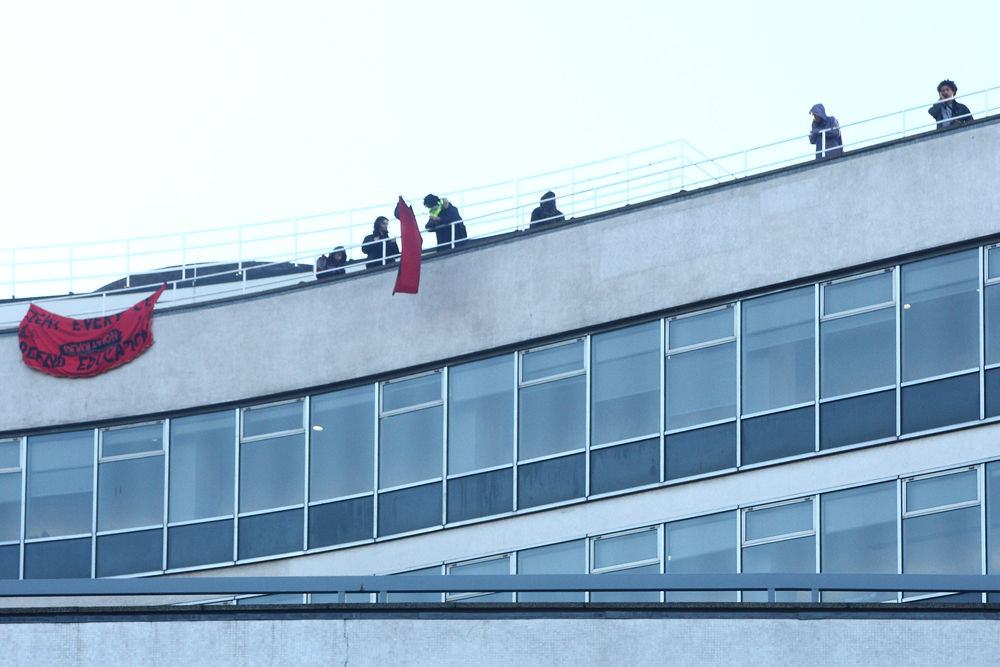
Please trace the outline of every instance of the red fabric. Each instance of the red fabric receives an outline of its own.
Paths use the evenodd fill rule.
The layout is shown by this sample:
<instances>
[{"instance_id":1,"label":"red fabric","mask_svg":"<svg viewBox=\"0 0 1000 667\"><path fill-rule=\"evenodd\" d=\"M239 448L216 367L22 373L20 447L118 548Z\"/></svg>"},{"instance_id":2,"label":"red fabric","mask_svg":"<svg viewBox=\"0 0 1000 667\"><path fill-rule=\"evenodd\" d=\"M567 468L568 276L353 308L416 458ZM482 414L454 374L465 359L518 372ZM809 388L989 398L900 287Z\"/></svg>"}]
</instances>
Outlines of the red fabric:
<instances>
[{"instance_id":1,"label":"red fabric","mask_svg":"<svg viewBox=\"0 0 1000 667\"><path fill-rule=\"evenodd\" d=\"M398 207L399 216L401 227L401 236L402 246L399 270L393 292L416 294L419 288L422 239L412 208L399 196Z\"/></svg>"},{"instance_id":2,"label":"red fabric","mask_svg":"<svg viewBox=\"0 0 1000 667\"><path fill-rule=\"evenodd\" d=\"M151 314L157 300L166 288L165 283L158 291L127 310L107 316L78 320L59 316L32 304L20 325L18 337L23 360L27 366L56 377L90 377L107 371L133 360L153 343L151 328Z\"/></svg>"}]
</instances>

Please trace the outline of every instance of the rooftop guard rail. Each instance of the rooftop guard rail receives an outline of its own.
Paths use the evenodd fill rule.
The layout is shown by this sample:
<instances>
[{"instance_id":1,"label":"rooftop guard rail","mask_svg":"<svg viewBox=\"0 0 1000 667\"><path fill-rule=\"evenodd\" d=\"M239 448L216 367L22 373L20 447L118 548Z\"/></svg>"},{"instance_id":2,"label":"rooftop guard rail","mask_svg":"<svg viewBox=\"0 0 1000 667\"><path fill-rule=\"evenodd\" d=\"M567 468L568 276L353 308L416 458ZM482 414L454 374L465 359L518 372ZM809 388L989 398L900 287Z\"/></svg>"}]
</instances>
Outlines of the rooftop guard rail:
<instances>
[{"instance_id":1,"label":"rooftop guard rail","mask_svg":"<svg viewBox=\"0 0 1000 667\"><path fill-rule=\"evenodd\" d=\"M126 288L99 292L100 304L74 316L103 315L107 296L133 291L130 276L168 267L179 272L182 280L169 283L170 292L160 299L159 307L212 300L303 281L302 272L264 281L249 279L243 263L258 262L254 269L299 262L311 265L315 257L341 244L360 263L361 238L370 232L372 220L393 210L394 202L375 206L233 227L103 242L0 249L0 294L14 298L36 297L64 292L68 295L34 299L38 303L96 297L94 293L74 294L80 290L94 290L110 280L125 276ZM808 143L807 134L709 159L683 139L574 167L441 195L459 207L471 239L521 230L529 226L530 213L543 193L552 189L566 218L605 212L625 205L724 182L815 159L817 149ZM842 126L845 151L873 146L886 141L936 130L936 122L927 115L927 103ZM977 119L990 115L1000 107L1000 85L960 97ZM231 273L235 280L226 288L177 290L178 286L190 285L199 272L217 277ZM21 315L0 315L0 330L17 324ZM211 270L229 264L238 268ZM437 249L427 244L425 255Z\"/></svg>"},{"instance_id":2,"label":"rooftop guard rail","mask_svg":"<svg viewBox=\"0 0 1000 667\"><path fill-rule=\"evenodd\" d=\"M810 591L814 602L819 602L819 591L852 591L930 593L1000 593L1000 575L773 573L687 574L617 574L543 575L539 574L442 576L438 575L355 576L198 577L24 580L0 581L0 597L165 596L323 593L337 595L342 603L348 593L377 593L378 602L392 601L386 597L391 593L551 592L722 591L767 591L768 602L774 602L777 591Z\"/></svg>"}]
</instances>

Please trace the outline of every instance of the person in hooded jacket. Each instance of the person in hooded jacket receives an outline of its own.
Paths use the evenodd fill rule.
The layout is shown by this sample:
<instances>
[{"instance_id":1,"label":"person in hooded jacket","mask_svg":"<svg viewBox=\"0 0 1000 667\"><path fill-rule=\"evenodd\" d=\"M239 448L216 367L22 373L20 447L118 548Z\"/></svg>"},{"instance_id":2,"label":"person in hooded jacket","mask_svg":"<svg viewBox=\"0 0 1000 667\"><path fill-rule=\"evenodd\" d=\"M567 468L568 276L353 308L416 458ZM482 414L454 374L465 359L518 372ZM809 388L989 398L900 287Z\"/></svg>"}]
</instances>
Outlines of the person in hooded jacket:
<instances>
[{"instance_id":1,"label":"person in hooded jacket","mask_svg":"<svg viewBox=\"0 0 1000 667\"><path fill-rule=\"evenodd\" d=\"M429 219L424 228L435 232L438 246L450 245L453 240L457 242L467 238L467 231L457 208L445 198L441 198L429 193L422 202L429 212Z\"/></svg>"},{"instance_id":2,"label":"person in hooded jacket","mask_svg":"<svg viewBox=\"0 0 1000 667\"><path fill-rule=\"evenodd\" d=\"M970 110L966 105L959 103L954 99L957 92L957 85L952 80L944 80L938 84L937 90L941 101L937 102L927 112L936 120L938 129L959 125L973 120Z\"/></svg>"},{"instance_id":3,"label":"person in hooded jacket","mask_svg":"<svg viewBox=\"0 0 1000 667\"><path fill-rule=\"evenodd\" d=\"M342 275L346 273L344 267L348 262L345 248L342 246L338 246L328 255L321 255L316 261L317 279L326 279L331 278L336 275Z\"/></svg>"},{"instance_id":4,"label":"person in hooded jacket","mask_svg":"<svg viewBox=\"0 0 1000 667\"><path fill-rule=\"evenodd\" d=\"M388 218L380 215L373 224L373 233L363 238L362 250L368 259L366 268L374 268L395 261L394 257L398 256L400 252L395 241L389 240L388 225Z\"/></svg>"},{"instance_id":5,"label":"person in hooded jacket","mask_svg":"<svg viewBox=\"0 0 1000 667\"><path fill-rule=\"evenodd\" d=\"M827 115L823 104L816 104L811 108L810 113L813 119L812 126L809 138L810 143L816 145L816 159L843 154L843 144L839 122L835 117ZM825 149L824 146L824 133L825 135Z\"/></svg>"},{"instance_id":6,"label":"person in hooded jacket","mask_svg":"<svg viewBox=\"0 0 1000 667\"><path fill-rule=\"evenodd\" d=\"M556 208L554 192L550 191L544 194L540 201L540 205L533 210L531 216L531 228L557 222L561 222L565 220L564 215Z\"/></svg>"}]
</instances>

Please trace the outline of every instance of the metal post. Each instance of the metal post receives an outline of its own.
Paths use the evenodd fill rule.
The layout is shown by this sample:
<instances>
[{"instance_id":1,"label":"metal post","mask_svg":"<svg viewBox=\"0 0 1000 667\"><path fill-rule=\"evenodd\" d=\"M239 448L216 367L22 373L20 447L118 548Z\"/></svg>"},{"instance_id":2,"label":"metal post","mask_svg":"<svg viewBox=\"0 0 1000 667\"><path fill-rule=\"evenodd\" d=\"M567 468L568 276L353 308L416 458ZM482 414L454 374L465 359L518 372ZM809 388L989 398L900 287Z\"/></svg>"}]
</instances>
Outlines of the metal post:
<instances>
[{"instance_id":1,"label":"metal post","mask_svg":"<svg viewBox=\"0 0 1000 667\"><path fill-rule=\"evenodd\" d=\"M182 277L181 275L182 280L186 279L186 233L182 233Z\"/></svg>"},{"instance_id":2,"label":"metal post","mask_svg":"<svg viewBox=\"0 0 1000 667\"><path fill-rule=\"evenodd\" d=\"M630 204L630 154L626 154L626 205Z\"/></svg>"},{"instance_id":3,"label":"metal post","mask_svg":"<svg viewBox=\"0 0 1000 667\"><path fill-rule=\"evenodd\" d=\"M744 161L743 159L744 165L744 178L746 178L748 174L748 164L747 155L748 151L744 149L743 155Z\"/></svg>"},{"instance_id":4,"label":"metal post","mask_svg":"<svg viewBox=\"0 0 1000 667\"><path fill-rule=\"evenodd\" d=\"M238 268L241 273L246 273L243 271L242 260L242 227L238 227Z\"/></svg>"},{"instance_id":5,"label":"metal post","mask_svg":"<svg viewBox=\"0 0 1000 667\"><path fill-rule=\"evenodd\" d=\"M515 184L515 229L519 230L521 228L520 217L520 196L519 192L520 188L520 179Z\"/></svg>"},{"instance_id":6,"label":"metal post","mask_svg":"<svg viewBox=\"0 0 1000 667\"><path fill-rule=\"evenodd\" d=\"M387 239L384 238L380 241L382 249L382 264L383 266L387 264Z\"/></svg>"},{"instance_id":7,"label":"metal post","mask_svg":"<svg viewBox=\"0 0 1000 667\"><path fill-rule=\"evenodd\" d=\"M680 172L681 170L680 179L681 181L680 190L684 190L684 148L685 142L682 140L680 144Z\"/></svg>"},{"instance_id":8,"label":"metal post","mask_svg":"<svg viewBox=\"0 0 1000 667\"><path fill-rule=\"evenodd\" d=\"M298 246L298 226L299 220L295 218L294 223L294 263L297 264L299 259Z\"/></svg>"},{"instance_id":9,"label":"metal post","mask_svg":"<svg viewBox=\"0 0 1000 667\"><path fill-rule=\"evenodd\" d=\"M130 240L126 240L126 288L130 287Z\"/></svg>"},{"instance_id":10,"label":"metal post","mask_svg":"<svg viewBox=\"0 0 1000 667\"><path fill-rule=\"evenodd\" d=\"M11 299L16 298L16 249L12 249L11 278Z\"/></svg>"},{"instance_id":11,"label":"metal post","mask_svg":"<svg viewBox=\"0 0 1000 667\"><path fill-rule=\"evenodd\" d=\"M571 217L575 217L575 167L571 169Z\"/></svg>"},{"instance_id":12,"label":"metal post","mask_svg":"<svg viewBox=\"0 0 1000 667\"><path fill-rule=\"evenodd\" d=\"M826 134L827 130L823 129L821 132L821 157L826 157Z\"/></svg>"},{"instance_id":13,"label":"metal post","mask_svg":"<svg viewBox=\"0 0 1000 667\"><path fill-rule=\"evenodd\" d=\"M902 137L904 137L905 139L906 133L906 113L904 110L901 114L902 120Z\"/></svg>"},{"instance_id":14,"label":"metal post","mask_svg":"<svg viewBox=\"0 0 1000 667\"><path fill-rule=\"evenodd\" d=\"M70 244L69 249L69 293L72 294L73 292L73 244Z\"/></svg>"}]
</instances>

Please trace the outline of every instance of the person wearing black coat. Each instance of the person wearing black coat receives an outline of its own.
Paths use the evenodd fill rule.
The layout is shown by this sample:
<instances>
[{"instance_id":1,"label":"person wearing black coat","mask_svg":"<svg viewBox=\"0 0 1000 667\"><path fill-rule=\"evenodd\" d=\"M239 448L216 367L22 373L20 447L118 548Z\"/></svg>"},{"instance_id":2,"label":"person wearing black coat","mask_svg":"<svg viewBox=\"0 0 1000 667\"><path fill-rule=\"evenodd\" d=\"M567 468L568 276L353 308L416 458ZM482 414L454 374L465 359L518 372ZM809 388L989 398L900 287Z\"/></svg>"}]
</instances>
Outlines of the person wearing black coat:
<instances>
[{"instance_id":1,"label":"person wearing black coat","mask_svg":"<svg viewBox=\"0 0 1000 667\"><path fill-rule=\"evenodd\" d=\"M348 262L346 252L343 246L338 246L328 255L321 255L316 261L317 279L326 279L331 278L336 275L342 275L346 273L344 267Z\"/></svg>"},{"instance_id":2,"label":"person wearing black coat","mask_svg":"<svg viewBox=\"0 0 1000 667\"><path fill-rule=\"evenodd\" d=\"M362 249L368 260L365 268L373 268L395 261L394 257L398 256L400 252L395 241L389 240L388 225L388 219L384 216L378 216L373 225L373 233L363 238Z\"/></svg>"},{"instance_id":3,"label":"person wearing black coat","mask_svg":"<svg viewBox=\"0 0 1000 667\"><path fill-rule=\"evenodd\" d=\"M811 108L810 113L813 119L809 141L816 146L816 159L843 154L843 142L839 123L835 117L826 115L824 104L816 104Z\"/></svg>"},{"instance_id":4,"label":"person wearing black coat","mask_svg":"<svg viewBox=\"0 0 1000 667\"><path fill-rule=\"evenodd\" d=\"M429 193L423 200L424 207L428 209L430 217L424 228L435 232L438 246L450 245L454 241L458 242L467 238L467 231L457 208L445 198L441 198Z\"/></svg>"},{"instance_id":5,"label":"person wearing black coat","mask_svg":"<svg viewBox=\"0 0 1000 667\"><path fill-rule=\"evenodd\" d=\"M938 84L937 90L941 101L937 102L927 111L937 122L937 128L941 129L951 126L956 126L973 120L970 110L966 105L959 103L954 99L957 92L957 86L952 80L945 80Z\"/></svg>"},{"instance_id":6,"label":"person wearing black coat","mask_svg":"<svg viewBox=\"0 0 1000 667\"><path fill-rule=\"evenodd\" d=\"M550 191L544 194L540 201L540 205L532 211L530 228L532 228L565 220L564 215L556 208L554 192Z\"/></svg>"}]
</instances>

